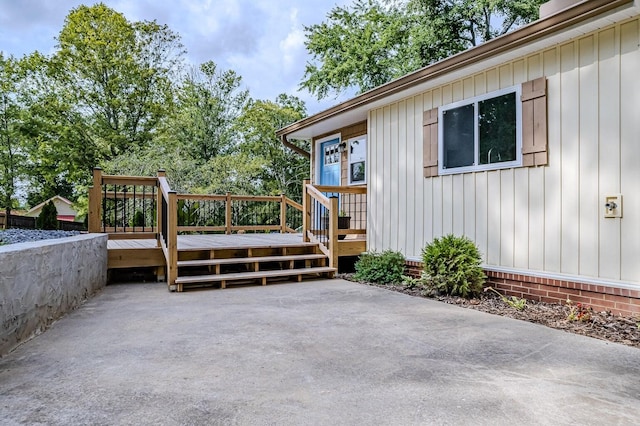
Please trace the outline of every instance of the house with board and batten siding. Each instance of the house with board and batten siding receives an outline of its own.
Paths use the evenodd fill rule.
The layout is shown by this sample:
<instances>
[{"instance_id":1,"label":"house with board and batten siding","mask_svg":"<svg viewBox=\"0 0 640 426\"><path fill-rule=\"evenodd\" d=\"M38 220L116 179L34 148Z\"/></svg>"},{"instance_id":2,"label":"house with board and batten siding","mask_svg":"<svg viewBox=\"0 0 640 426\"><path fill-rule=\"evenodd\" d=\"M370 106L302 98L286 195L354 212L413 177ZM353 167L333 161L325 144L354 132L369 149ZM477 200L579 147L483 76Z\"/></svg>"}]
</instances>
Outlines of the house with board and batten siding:
<instances>
[{"instance_id":1,"label":"house with board and batten siding","mask_svg":"<svg viewBox=\"0 0 640 426\"><path fill-rule=\"evenodd\" d=\"M552 1L542 5L540 19L526 26L393 81L277 131L284 144L291 147L290 140L311 140L311 185L366 186L366 249L370 251L397 250L405 254L409 268L419 270L422 247L434 239L450 233L469 237L480 248L489 284L511 295L552 302L571 300L615 312L640 314L640 3L629 0Z\"/></svg>"}]
</instances>

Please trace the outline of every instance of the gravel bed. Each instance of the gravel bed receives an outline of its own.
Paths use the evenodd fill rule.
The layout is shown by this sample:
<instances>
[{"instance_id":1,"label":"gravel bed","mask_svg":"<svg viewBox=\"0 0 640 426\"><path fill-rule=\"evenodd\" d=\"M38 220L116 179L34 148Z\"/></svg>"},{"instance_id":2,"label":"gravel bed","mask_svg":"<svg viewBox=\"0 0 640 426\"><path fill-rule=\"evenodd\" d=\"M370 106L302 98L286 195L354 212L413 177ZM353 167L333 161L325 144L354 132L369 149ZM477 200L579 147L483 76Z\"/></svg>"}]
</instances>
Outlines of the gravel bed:
<instances>
[{"instance_id":1,"label":"gravel bed","mask_svg":"<svg viewBox=\"0 0 640 426\"><path fill-rule=\"evenodd\" d=\"M14 229L7 230L0 230L0 245L12 244L26 242L36 241L50 239L55 239L69 237L79 235L81 231L69 231L47 230Z\"/></svg>"}]
</instances>

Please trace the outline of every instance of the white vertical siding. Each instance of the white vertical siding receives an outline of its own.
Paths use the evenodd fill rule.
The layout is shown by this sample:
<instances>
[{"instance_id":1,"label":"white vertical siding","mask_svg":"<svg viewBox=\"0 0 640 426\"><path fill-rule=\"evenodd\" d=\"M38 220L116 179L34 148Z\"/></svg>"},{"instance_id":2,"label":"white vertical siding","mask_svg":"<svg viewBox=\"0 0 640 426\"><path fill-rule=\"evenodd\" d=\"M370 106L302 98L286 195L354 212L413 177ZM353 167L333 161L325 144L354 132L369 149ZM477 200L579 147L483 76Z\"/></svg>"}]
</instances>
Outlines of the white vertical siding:
<instances>
[{"instance_id":1,"label":"white vertical siding","mask_svg":"<svg viewBox=\"0 0 640 426\"><path fill-rule=\"evenodd\" d=\"M598 108L599 124L599 169L598 178L599 196L601 200L608 193L620 193L620 144L610 142L620 140L620 121L610 117L620 117L620 58L619 54L620 38L620 32L618 28L611 28L600 33L598 47L599 51L598 56L599 76L607 76L599 82ZM620 276L621 220L605 220L601 219L599 229L599 271L601 278L616 279ZM599 218L603 213L602 206L598 207Z\"/></svg>"},{"instance_id":2,"label":"white vertical siding","mask_svg":"<svg viewBox=\"0 0 640 426\"><path fill-rule=\"evenodd\" d=\"M501 186L500 171L491 171L487 173L488 177L487 188L487 241L486 260L487 264L500 265L502 220L501 219L501 201L502 197L501 190Z\"/></svg>"},{"instance_id":3,"label":"white vertical siding","mask_svg":"<svg viewBox=\"0 0 640 426\"><path fill-rule=\"evenodd\" d=\"M397 247L391 243L391 234L397 232L396 229L397 222L395 223L391 221L391 209L397 210L397 205L392 205L391 197L393 197L396 187L391 180L392 157L391 157L392 143L384 143L382 157L384 159L382 168L383 176L383 187L386 193L386 197L382 201L380 208L382 212L381 230L382 236L382 247ZM383 133L385 141L392 141L391 136L391 107L389 106L383 108L383 124L384 126Z\"/></svg>"},{"instance_id":4,"label":"white vertical siding","mask_svg":"<svg viewBox=\"0 0 640 426\"><path fill-rule=\"evenodd\" d=\"M500 209L500 265L513 267L515 236L515 211L514 206L515 194L514 173L513 169L499 170L500 182L500 198L498 202Z\"/></svg>"},{"instance_id":5,"label":"white vertical siding","mask_svg":"<svg viewBox=\"0 0 640 426\"><path fill-rule=\"evenodd\" d=\"M422 174L422 169L416 169L416 163L414 159L416 155L415 150L415 144L409 142L415 140L415 98L409 98L406 102L406 138L404 142L406 148L405 157L406 177L404 189L406 192L406 212L409 214L414 211L415 207L416 190L415 177L416 174ZM406 222L403 225L405 232L405 252L414 251L416 238L411 224Z\"/></svg>"},{"instance_id":6,"label":"white vertical siding","mask_svg":"<svg viewBox=\"0 0 640 426\"><path fill-rule=\"evenodd\" d=\"M579 161L580 149L579 142L580 138L579 127L579 76L576 53L577 43L569 43L560 47L561 57L560 65L561 71L560 87L554 90L560 90L561 100L561 156L560 160L561 172L560 186L561 190L561 246L560 273L578 274L579 230ZM549 117L549 121L554 121L558 117Z\"/></svg>"},{"instance_id":7,"label":"white vertical siding","mask_svg":"<svg viewBox=\"0 0 640 426\"><path fill-rule=\"evenodd\" d=\"M640 84L640 21L635 20L603 29L575 40L466 77L405 100L370 112L369 177L369 248L376 250L391 249L403 251L407 256L417 258L426 243L448 233L468 236L476 242L489 265L640 283ZM432 108L531 80L543 76L548 80L548 167L522 168L422 178L422 112ZM624 218L604 219L604 194L623 193Z\"/></svg>"},{"instance_id":8,"label":"white vertical siding","mask_svg":"<svg viewBox=\"0 0 640 426\"><path fill-rule=\"evenodd\" d=\"M640 46L639 25L640 21L636 20L622 25L620 29L621 39L620 65L621 69L620 87L621 92L620 115L620 148L621 160L620 175L621 189L623 196L623 211L624 217L621 221L621 279L627 281L640 281L640 275L640 177Z\"/></svg>"},{"instance_id":9,"label":"white vertical siding","mask_svg":"<svg viewBox=\"0 0 640 426\"><path fill-rule=\"evenodd\" d=\"M428 204L425 203L426 191L426 187L423 176L423 168L422 161L423 157L422 140L422 132L423 110L426 108L431 108L431 98L429 93L429 96L418 96L414 98L414 107L412 113L412 118L408 119L409 123L413 119L413 139L406 141L414 146L414 155L413 159L414 169L411 182L414 196L414 208L408 214L422 219L407 223L407 226L411 227L413 238L413 250L406 252L420 253L420 249L424 240L430 237L431 233L431 218L430 211L427 210L426 205L430 205L430 194Z\"/></svg>"},{"instance_id":10,"label":"white vertical siding","mask_svg":"<svg viewBox=\"0 0 640 426\"><path fill-rule=\"evenodd\" d=\"M578 42L579 56L579 91L580 95L579 118L580 127L579 152L579 216L578 220L579 232L579 248L578 269L580 274L591 276L599 276L598 265L599 209L593 207L598 205L598 143L598 69L596 60L597 36L590 36L582 39Z\"/></svg>"},{"instance_id":11,"label":"white vertical siding","mask_svg":"<svg viewBox=\"0 0 640 426\"><path fill-rule=\"evenodd\" d=\"M463 179L464 203L463 207L464 213L464 219L463 228L461 234L467 235L471 238L475 238L476 220L476 208L475 204L476 176L475 174L463 174Z\"/></svg>"},{"instance_id":12,"label":"white vertical siding","mask_svg":"<svg viewBox=\"0 0 640 426\"><path fill-rule=\"evenodd\" d=\"M475 214L476 218L475 223L475 227L476 231L475 236L475 241L480 251L484 255L485 261L488 257L489 225L489 219L488 206L489 202L488 183L488 172L481 172L473 175L475 175L476 190L475 191Z\"/></svg>"},{"instance_id":13,"label":"white vertical siding","mask_svg":"<svg viewBox=\"0 0 640 426\"><path fill-rule=\"evenodd\" d=\"M391 187L391 196L390 203L385 204L385 211L389 210L390 214L389 219L386 223L396 224L395 228L386 227L389 236L388 245L396 247L401 251L404 244L400 242L399 237L402 226L398 219L399 212L404 210L400 201L402 197L401 191L405 190L399 186L400 181L399 168L401 167L399 154L400 144L398 116L399 110L399 103L390 105L390 122L391 120L390 133L390 147L389 176Z\"/></svg>"},{"instance_id":14,"label":"white vertical siding","mask_svg":"<svg viewBox=\"0 0 640 426\"><path fill-rule=\"evenodd\" d=\"M560 272L561 249L562 245L561 230L562 203L561 178L561 162L563 153L561 144L562 138L562 121L560 80L561 75L559 67L560 59L560 49L549 49L543 53L543 63L544 75L547 79L548 150L549 156L549 166L544 168L544 270L550 272Z\"/></svg>"},{"instance_id":15,"label":"white vertical siding","mask_svg":"<svg viewBox=\"0 0 640 426\"><path fill-rule=\"evenodd\" d=\"M525 168L519 168L514 170L514 188L518 188L514 192L514 224L513 267L518 268L529 268L529 225L531 222L529 200L529 193L531 190L529 183L529 171Z\"/></svg>"}]
</instances>

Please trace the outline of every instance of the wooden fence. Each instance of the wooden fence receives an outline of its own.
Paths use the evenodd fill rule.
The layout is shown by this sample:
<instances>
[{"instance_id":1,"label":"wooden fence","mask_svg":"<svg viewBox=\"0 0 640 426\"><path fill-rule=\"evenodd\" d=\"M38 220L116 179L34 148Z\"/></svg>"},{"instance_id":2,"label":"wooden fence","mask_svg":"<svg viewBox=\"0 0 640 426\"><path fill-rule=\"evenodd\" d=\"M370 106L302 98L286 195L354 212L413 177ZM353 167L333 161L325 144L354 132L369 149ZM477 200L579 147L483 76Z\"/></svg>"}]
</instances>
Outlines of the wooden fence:
<instances>
[{"instance_id":1,"label":"wooden fence","mask_svg":"<svg viewBox=\"0 0 640 426\"><path fill-rule=\"evenodd\" d=\"M10 215L9 224L9 228L32 229L37 229L35 217L22 216L18 215ZM58 220L58 229L65 231L86 231L87 227L81 222L76 222L62 221ZM0 229L5 229L6 215L3 211L0 215Z\"/></svg>"}]
</instances>

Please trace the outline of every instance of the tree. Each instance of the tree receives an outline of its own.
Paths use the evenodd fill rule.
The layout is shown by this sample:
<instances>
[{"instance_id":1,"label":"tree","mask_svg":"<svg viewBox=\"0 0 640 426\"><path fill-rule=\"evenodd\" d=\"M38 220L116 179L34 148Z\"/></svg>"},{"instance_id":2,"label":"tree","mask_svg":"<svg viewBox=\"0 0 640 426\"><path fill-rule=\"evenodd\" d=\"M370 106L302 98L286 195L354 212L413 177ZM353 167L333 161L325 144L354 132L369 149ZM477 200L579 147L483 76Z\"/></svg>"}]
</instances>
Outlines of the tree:
<instances>
[{"instance_id":1,"label":"tree","mask_svg":"<svg viewBox=\"0 0 640 426\"><path fill-rule=\"evenodd\" d=\"M332 91L337 92L355 86L362 92L390 81L401 72L396 58L399 47L406 39L406 24L400 11L397 7L387 6L377 0L356 0L351 7L336 7L329 12L326 22L305 27L306 37L305 46L315 61L307 63L301 87L306 88L320 99L325 97Z\"/></svg>"},{"instance_id":2,"label":"tree","mask_svg":"<svg viewBox=\"0 0 640 426\"><path fill-rule=\"evenodd\" d=\"M27 170L30 185L27 196L27 204L34 206L55 195L60 195L74 200L77 195L75 189L77 185L88 184L90 166L98 163L97 149L91 142L89 127L82 113L76 109L68 92L49 73L49 59L36 52L22 59L26 82L21 93L25 108L25 116L23 130L28 157Z\"/></svg>"},{"instance_id":3,"label":"tree","mask_svg":"<svg viewBox=\"0 0 640 426\"><path fill-rule=\"evenodd\" d=\"M48 201L43 207L40 214L36 220L36 227L39 229L50 230L54 230L58 229L57 210L53 201Z\"/></svg>"},{"instance_id":4,"label":"tree","mask_svg":"<svg viewBox=\"0 0 640 426\"><path fill-rule=\"evenodd\" d=\"M58 37L58 49L51 61L51 74L58 84L65 89L76 112L80 112L88 126L85 130L88 141L95 146L99 159L111 159L129 151L134 147L142 147L149 144L163 119L168 116L173 106L172 78L180 65L184 51L179 37L166 26L151 22L130 22L121 14L100 3L90 7L80 6L70 12Z\"/></svg>"},{"instance_id":5,"label":"tree","mask_svg":"<svg viewBox=\"0 0 640 426\"><path fill-rule=\"evenodd\" d=\"M351 7L336 7L328 14L325 22L307 27L305 44L313 60L307 64L301 85L321 99L332 93L355 87L361 92L366 91L456 53L484 42L538 18L538 8L545 0L410 0L403 2L388 0L357 0Z\"/></svg>"},{"instance_id":6,"label":"tree","mask_svg":"<svg viewBox=\"0 0 640 426\"><path fill-rule=\"evenodd\" d=\"M16 188L19 180L24 177L26 170L24 137L23 137L25 113L21 94L24 81L24 75L21 61L11 56L5 58L0 51L0 207L5 210L5 228L9 228L9 218L15 202Z\"/></svg>"},{"instance_id":7,"label":"tree","mask_svg":"<svg viewBox=\"0 0 640 426\"><path fill-rule=\"evenodd\" d=\"M250 101L248 90L241 89L241 78L232 70L221 71L213 61L208 61L184 75L177 87L175 113L168 118L155 136L153 147L141 147L131 150L128 155L115 157L103 164L106 172L140 175L155 174L159 168L165 169L173 188L180 191L218 193L230 190L253 194L258 193L257 176L263 165L245 157L240 161L236 158L241 139L237 133L237 120ZM236 174L228 166L237 167ZM223 182L228 177L228 185Z\"/></svg>"},{"instance_id":8,"label":"tree","mask_svg":"<svg viewBox=\"0 0 640 426\"><path fill-rule=\"evenodd\" d=\"M185 77L178 94L178 111L170 126L171 133L181 143L190 147L193 156L205 162L219 155L229 155L236 147L237 141L234 134L234 128L236 121L249 101L249 92L241 88L241 78L232 70L220 71L214 61L209 61L202 64L198 69L194 69Z\"/></svg>"},{"instance_id":9,"label":"tree","mask_svg":"<svg viewBox=\"0 0 640 426\"><path fill-rule=\"evenodd\" d=\"M290 150L284 147L280 140L275 136L277 130L305 117L306 111L304 103L296 97L280 94L275 102L267 101L253 101L245 109L239 120L237 130L242 136L240 151L250 158L258 159L262 157L264 165L260 175L264 193L275 195L283 193L289 197L301 201L301 184L303 179L309 175L309 160L292 154ZM300 147L309 150L308 143L299 141Z\"/></svg>"}]
</instances>

